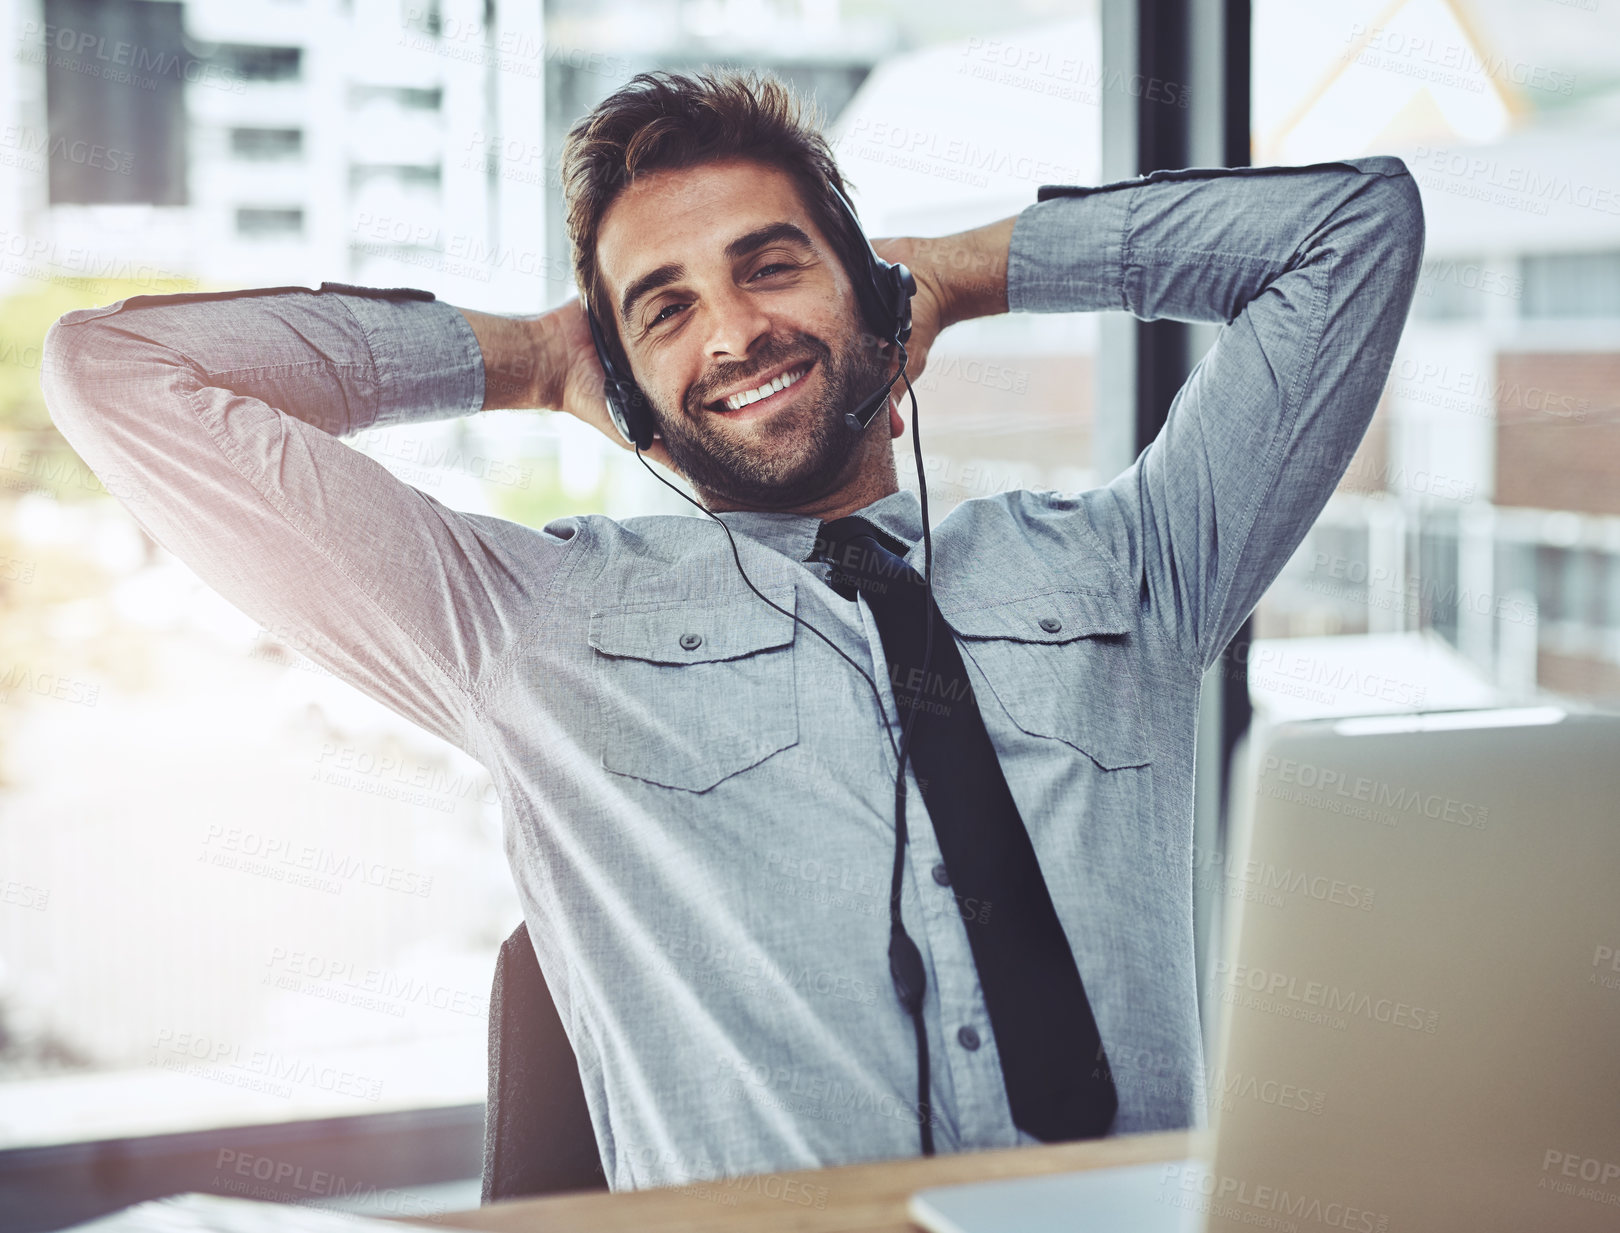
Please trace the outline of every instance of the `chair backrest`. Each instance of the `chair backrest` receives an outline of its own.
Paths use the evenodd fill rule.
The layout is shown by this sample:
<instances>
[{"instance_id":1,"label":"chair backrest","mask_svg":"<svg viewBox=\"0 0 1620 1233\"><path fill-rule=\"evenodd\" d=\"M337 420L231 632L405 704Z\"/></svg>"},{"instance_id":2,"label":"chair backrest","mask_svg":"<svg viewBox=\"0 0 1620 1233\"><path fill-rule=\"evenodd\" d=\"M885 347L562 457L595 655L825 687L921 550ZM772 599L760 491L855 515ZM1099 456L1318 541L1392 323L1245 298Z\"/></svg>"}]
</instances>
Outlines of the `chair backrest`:
<instances>
[{"instance_id":1,"label":"chair backrest","mask_svg":"<svg viewBox=\"0 0 1620 1233\"><path fill-rule=\"evenodd\" d=\"M520 924L502 945L497 962L490 1003L487 1099L482 1184L482 1202L566 1191L608 1189L575 1056L544 979L525 924Z\"/></svg>"}]
</instances>

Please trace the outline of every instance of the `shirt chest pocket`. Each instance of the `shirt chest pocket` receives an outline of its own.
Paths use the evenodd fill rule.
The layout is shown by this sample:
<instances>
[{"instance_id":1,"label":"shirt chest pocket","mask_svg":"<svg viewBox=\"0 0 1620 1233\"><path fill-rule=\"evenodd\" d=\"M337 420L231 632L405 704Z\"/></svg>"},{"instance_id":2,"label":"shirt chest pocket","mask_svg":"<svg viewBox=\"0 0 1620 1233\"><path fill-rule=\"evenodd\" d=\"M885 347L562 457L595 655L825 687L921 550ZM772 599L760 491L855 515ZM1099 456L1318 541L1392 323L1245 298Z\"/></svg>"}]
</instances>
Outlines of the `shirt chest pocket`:
<instances>
[{"instance_id":1,"label":"shirt chest pocket","mask_svg":"<svg viewBox=\"0 0 1620 1233\"><path fill-rule=\"evenodd\" d=\"M965 607L943 614L962 639L962 649L976 661L1009 717L1023 732L1067 743L1106 770L1147 765L1152 759L1144 728L1135 661L1133 627L1109 592L1055 590L990 605Z\"/></svg>"},{"instance_id":2,"label":"shirt chest pocket","mask_svg":"<svg viewBox=\"0 0 1620 1233\"><path fill-rule=\"evenodd\" d=\"M602 768L664 787L699 793L797 743L799 738L794 656L796 622L747 591L720 598L629 603L592 610L589 632L602 744ZM773 604L795 613L795 588L790 585L760 588Z\"/></svg>"}]
</instances>

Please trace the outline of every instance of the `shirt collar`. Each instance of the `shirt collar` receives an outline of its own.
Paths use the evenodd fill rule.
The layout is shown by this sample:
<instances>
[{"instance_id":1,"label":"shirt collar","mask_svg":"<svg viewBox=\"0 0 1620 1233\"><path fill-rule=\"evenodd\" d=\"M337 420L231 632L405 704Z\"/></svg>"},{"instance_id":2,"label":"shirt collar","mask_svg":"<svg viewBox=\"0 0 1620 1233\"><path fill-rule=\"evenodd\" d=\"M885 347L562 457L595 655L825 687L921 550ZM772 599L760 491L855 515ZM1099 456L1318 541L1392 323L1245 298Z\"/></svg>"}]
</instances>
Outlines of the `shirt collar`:
<instances>
[{"instance_id":1,"label":"shirt collar","mask_svg":"<svg viewBox=\"0 0 1620 1233\"><path fill-rule=\"evenodd\" d=\"M717 514L729 528L782 553L794 561L806 561L811 555L822 520L814 515L773 512L736 510ZM911 547L922 538L921 509L916 493L901 488L854 512Z\"/></svg>"}]
</instances>

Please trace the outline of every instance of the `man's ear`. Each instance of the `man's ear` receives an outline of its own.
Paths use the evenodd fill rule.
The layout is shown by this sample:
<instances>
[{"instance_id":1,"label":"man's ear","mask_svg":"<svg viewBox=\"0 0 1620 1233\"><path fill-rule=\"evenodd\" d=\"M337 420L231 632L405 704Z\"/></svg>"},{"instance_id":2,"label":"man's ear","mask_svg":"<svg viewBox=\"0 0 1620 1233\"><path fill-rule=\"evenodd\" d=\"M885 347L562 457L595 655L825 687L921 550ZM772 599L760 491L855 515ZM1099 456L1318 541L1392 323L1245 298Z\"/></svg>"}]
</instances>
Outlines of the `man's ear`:
<instances>
[{"instance_id":1,"label":"man's ear","mask_svg":"<svg viewBox=\"0 0 1620 1233\"><path fill-rule=\"evenodd\" d=\"M905 422L898 409L898 398L891 398L888 404L891 439L898 439L904 432L906 427Z\"/></svg>"}]
</instances>

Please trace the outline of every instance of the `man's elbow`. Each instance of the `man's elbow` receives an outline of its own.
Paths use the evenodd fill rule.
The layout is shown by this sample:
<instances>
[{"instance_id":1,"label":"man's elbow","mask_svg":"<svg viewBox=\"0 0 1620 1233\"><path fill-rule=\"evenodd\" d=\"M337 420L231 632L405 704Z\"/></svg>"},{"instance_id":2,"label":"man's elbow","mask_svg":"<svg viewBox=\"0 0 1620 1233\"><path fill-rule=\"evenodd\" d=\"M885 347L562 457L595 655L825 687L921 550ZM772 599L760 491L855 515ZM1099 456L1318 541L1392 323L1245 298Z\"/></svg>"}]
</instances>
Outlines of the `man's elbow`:
<instances>
[{"instance_id":1,"label":"man's elbow","mask_svg":"<svg viewBox=\"0 0 1620 1233\"><path fill-rule=\"evenodd\" d=\"M42 344L40 372L40 384L46 406L54 424L66 436L89 414L95 401L96 369L106 369L110 360L116 362L105 339L98 338L96 331L83 325L67 324L60 318L49 327Z\"/></svg>"},{"instance_id":2,"label":"man's elbow","mask_svg":"<svg viewBox=\"0 0 1620 1233\"><path fill-rule=\"evenodd\" d=\"M1421 265L1426 239L1426 224L1420 187L1402 159L1389 155L1387 162L1398 169L1380 177L1378 183L1378 207L1381 223L1378 233L1381 244L1403 273L1408 275L1414 285Z\"/></svg>"},{"instance_id":3,"label":"man's elbow","mask_svg":"<svg viewBox=\"0 0 1620 1233\"><path fill-rule=\"evenodd\" d=\"M165 349L122 328L111 328L97 320L73 321L71 312L56 320L46 332L41 349L40 386L51 420L69 441L93 424L124 411L133 412L142 391L170 383L174 375L173 356Z\"/></svg>"}]
</instances>

